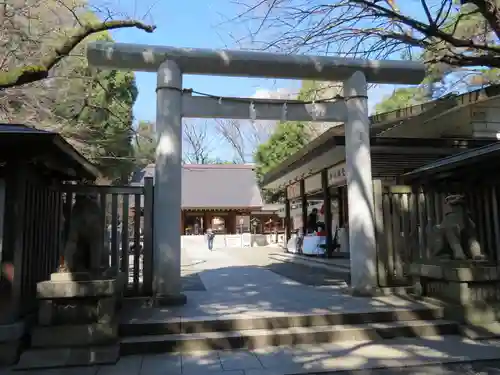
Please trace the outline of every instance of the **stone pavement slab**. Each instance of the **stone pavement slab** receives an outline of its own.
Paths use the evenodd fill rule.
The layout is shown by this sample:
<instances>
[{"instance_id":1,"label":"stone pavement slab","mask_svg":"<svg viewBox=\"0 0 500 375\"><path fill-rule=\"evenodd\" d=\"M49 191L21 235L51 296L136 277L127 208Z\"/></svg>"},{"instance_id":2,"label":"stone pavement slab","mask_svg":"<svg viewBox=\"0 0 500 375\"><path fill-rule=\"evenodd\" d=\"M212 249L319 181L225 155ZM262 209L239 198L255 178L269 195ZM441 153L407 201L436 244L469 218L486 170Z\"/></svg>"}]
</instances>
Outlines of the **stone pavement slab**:
<instances>
[{"instance_id":1,"label":"stone pavement slab","mask_svg":"<svg viewBox=\"0 0 500 375\"><path fill-rule=\"evenodd\" d=\"M243 318L247 316L274 316L286 314L320 314L330 312L361 312L387 310L395 308L412 308L428 305L394 296L383 296L371 298L352 297L333 290L325 290L298 283L261 267L250 264L245 260L220 251L196 250L184 250L183 267L188 268L190 273L197 273L204 284L206 291L185 291L187 298L187 304L179 307L170 307L154 308L136 307L122 313L122 320L126 322L156 322L170 319L216 318Z\"/></svg>"},{"instance_id":2,"label":"stone pavement slab","mask_svg":"<svg viewBox=\"0 0 500 375\"><path fill-rule=\"evenodd\" d=\"M469 361L490 361L495 360L494 364L500 368L500 340L492 340L477 342L453 336L423 339L411 338L387 340L376 342L346 342L318 345L300 345L293 347L276 347L251 351L240 350L234 351L216 351L180 354L168 354L124 357L114 366L102 366L90 368L75 368L22 372L0 372L3 375L152 375L158 374L173 375L285 375L315 373L334 373L347 374L351 371L357 371L381 368L394 370L390 373L416 374L417 368L410 369L415 372L396 372L402 368L409 368L413 366L424 366L428 369L447 370L442 364L454 364L456 369L460 361L463 367ZM388 372L376 372L381 375ZM489 368L496 371L490 364Z\"/></svg>"}]
</instances>

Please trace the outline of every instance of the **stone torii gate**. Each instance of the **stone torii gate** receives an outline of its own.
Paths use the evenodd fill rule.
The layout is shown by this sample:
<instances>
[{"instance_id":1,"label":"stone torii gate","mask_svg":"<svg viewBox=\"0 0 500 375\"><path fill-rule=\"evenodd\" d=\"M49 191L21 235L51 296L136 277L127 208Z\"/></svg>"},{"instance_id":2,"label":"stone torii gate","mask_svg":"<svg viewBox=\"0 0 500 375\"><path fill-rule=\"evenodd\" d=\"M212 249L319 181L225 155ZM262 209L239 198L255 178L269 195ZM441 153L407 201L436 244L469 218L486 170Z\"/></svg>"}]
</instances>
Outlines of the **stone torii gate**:
<instances>
[{"instance_id":1,"label":"stone torii gate","mask_svg":"<svg viewBox=\"0 0 500 375\"><path fill-rule=\"evenodd\" d=\"M395 84L418 84L423 80L425 73L424 64L408 61L375 61L318 56L277 54L257 52L182 48L115 43L98 41L90 44L87 50L88 63L95 67L153 72L157 72L157 111L156 124L157 138L154 197L154 247L153 285L155 296L159 301L184 302L180 277L181 265L181 241L179 232L181 209L181 194L182 118L217 118L333 122L345 122L349 231L351 260L351 285L354 293L371 294L377 286L376 265L377 260L374 215L367 94L367 82ZM332 102L309 103L291 100L281 100L195 96L182 91L182 74L196 74L253 77L280 78L344 82L343 99Z\"/></svg>"}]
</instances>

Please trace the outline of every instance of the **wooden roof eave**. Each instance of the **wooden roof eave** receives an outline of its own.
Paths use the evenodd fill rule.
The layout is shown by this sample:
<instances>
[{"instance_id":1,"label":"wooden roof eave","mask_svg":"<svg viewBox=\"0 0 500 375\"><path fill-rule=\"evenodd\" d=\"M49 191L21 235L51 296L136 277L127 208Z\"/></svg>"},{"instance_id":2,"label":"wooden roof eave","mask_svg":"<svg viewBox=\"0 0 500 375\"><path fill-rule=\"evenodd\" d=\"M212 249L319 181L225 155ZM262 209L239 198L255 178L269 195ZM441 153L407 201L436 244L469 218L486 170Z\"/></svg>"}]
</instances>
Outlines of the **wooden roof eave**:
<instances>
[{"instance_id":1,"label":"wooden roof eave","mask_svg":"<svg viewBox=\"0 0 500 375\"><path fill-rule=\"evenodd\" d=\"M437 100L385 113L375 115L370 117L372 129L371 136L376 136L391 129L392 127L401 125L410 120L414 121L420 119L426 122L454 111L467 106L494 99L500 96L500 85L493 85L488 87L470 92L460 95L451 94ZM293 168L299 168L298 163L302 165L321 155L329 147L335 147L332 143L332 138L339 136L344 134L344 124L329 129L304 147L288 158L264 176L263 183L264 187L272 185L278 179L288 172Z\"/></svg>"}]
</instances>

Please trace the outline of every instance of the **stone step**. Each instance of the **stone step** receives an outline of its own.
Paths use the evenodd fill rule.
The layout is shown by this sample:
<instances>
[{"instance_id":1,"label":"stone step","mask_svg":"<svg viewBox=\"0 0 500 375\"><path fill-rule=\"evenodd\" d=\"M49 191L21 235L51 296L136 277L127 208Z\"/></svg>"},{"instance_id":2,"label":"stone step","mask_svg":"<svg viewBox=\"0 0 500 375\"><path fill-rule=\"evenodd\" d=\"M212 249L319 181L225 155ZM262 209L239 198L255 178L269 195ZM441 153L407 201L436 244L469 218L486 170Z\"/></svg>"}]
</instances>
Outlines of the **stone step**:
<instances>
[{"instance_id":1,"label":"stone step","mask_svg":"<svg viewBox=\"0 0 500 375\"><path fill-rule=\"evenodd\" d=\"M50 326L38 326L33 328L31 339L31 348L43 348L95 346L107 344L112 344L118 342L118 325L115 323L93 323L91 324L70 325Z\"/></svg>"},{"instance_id":2,"label":"stone step","mask_svg":"<svg viewBox=\"0 0 500 375\"><path fill-rule=\"evenodd\" d=\"M459 326L454 322L439 320L415 320L411 321L402 321L367 323L354 325L331 325L300 327L257 329L211 332L202 332L158 335L131 336L122 338L120 345L120 355L127 355L169 352L185 352L215 350L236 349L246 348L251 349L276 346L307 344L315 344L345 341L371 341L401 337L424 337L448 335L455 335L459 333Z\"/></svg>"},{"instance_id":3,"label":"stone step","mask_svg":"<svg viewBox=\"0 0 500 375\"><path fill-rule=\"evenodd\" d=\"M152 335L209 332L222 332L244 330L301 327L308 327L346 324L351 325L382 322L443 319L444 311L441 307L423 306L421 308L411 309L402 309L386 310L330 312L313 314L286 314L263 316L248 315L226 316L217 317L209 316L186 318L173 318L160 321L133 319L127 321L123 320L120 324L119 330L122 337Z\"/></svg>"},{"instance_id":4,"label":"stone step","mask_svg":"<svg viewBox=\"0 0 500 375\"><path fill-rule=\"evenodd\" d=\"M465 324L460 326L460 331L463 336L473 340L478 340L493 339L500 338L500 322L488 322L490 323L474 324Z\"/></svg>"},{"instance_id":5,"label":"stone step","mask_svg":"<svg viewBox=\"0 0 500 375\"><path fill-rule=\"evenodd\" d=\"M313 256L309 256L282 252L284 253L273 253L269 254L269 258L275 260L279 261L299 264L308 266L313 267L320 268L334 272L346 274L350 274L350 267L346 266L343 264L336 264L323 258L318 258Z\"/></svg>"},{"instance_id":6,"label":"stone step","mask_svg":"<svg viewBox=\"0 0 500 375\"><path fill-rule=\"evenodd\" d=\"M107 364L115 364L118 360L120 352L118 344L117 345L101 346L81 348L68 348L46 349L29 349L22 354L18 364L14 369L17 370L26 370L50 368L70 367L75 366L87 366Z\"/></svg>"}]
</instances>

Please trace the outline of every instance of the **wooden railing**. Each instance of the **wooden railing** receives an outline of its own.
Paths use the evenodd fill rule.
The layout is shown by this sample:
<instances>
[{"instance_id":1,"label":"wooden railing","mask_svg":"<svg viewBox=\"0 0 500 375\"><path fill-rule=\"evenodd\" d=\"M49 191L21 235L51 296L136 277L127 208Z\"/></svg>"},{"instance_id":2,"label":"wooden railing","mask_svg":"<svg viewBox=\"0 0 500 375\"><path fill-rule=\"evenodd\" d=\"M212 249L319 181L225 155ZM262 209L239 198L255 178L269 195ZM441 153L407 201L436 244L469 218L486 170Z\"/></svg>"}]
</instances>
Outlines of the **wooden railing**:
<instances>
[{"instance_id":1,"label":"wooden railing","mask_svg":"<svg viewBox=\"0 0 500 375\"><path fill-rule=\"evenodd\" d=\"M110 186L88 185L64 185L62 190L64 194L64 218L70 218L73 200L76 193L97 195L103 209L102 225L105 229L104 244L105 253L109 255L109 263L111 267L116 267L128 275L128 287L125 294L136 296L147 296L152 295L152 278L153 256L152 250L153 222L152 218L153 202L153 183L152 178L146 178L144 186ZM66 220L64 226L64 239L69 231L70 221Z\"/></svg>"}]
</instances>

